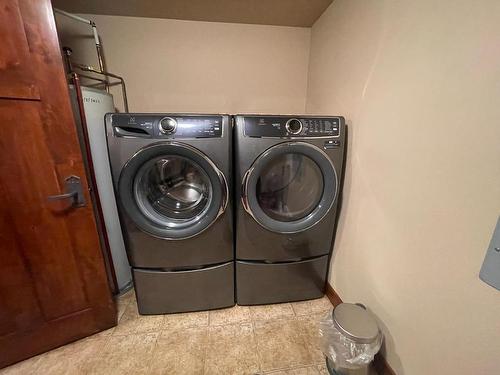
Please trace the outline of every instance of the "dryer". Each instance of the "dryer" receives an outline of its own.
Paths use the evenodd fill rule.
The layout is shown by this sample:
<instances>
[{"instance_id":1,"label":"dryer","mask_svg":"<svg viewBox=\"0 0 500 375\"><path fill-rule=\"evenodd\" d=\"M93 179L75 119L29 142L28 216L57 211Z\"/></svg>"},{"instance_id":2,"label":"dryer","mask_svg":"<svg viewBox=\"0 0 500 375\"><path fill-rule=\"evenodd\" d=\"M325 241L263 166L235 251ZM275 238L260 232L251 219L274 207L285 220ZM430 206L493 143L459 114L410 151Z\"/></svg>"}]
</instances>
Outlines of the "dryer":
<instances>
[{"instance_id":1,"label":"dryer","mask_svg":"<svg viewBox=\"0 0 500 375\"><path fill-rule=\"evenodd\" d=\"M324 292L337 215L345 148L345 119L340 116L286 116L238 115L235 124L235 195L240 198L236 200L236 287L237 303L243 305L275 303L320 298Z\"/></svg>"},{"instance_id":2,"label":"dryer","mask_svg":"<svg viewBox=\"0 0 500 375\"><path fill-rule=\"evenodd\" d=\"M139 311L142 315L203 310L234 306L234 264L231 191L231 146L232 132L229 115L153 114L123 114L109 113L105 118L108 147L113 180L127 252L132 269Z\"/></svg>"}]
</instances>

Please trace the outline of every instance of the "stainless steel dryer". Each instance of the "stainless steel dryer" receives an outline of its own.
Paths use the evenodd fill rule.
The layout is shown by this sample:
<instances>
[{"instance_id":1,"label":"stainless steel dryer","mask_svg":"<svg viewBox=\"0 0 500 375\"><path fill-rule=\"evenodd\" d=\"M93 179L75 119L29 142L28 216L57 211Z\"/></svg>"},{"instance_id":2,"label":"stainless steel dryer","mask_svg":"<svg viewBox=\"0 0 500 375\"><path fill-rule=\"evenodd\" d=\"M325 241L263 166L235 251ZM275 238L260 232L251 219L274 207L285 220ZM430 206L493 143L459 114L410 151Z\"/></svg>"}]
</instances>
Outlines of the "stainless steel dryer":
<instances>
[{"instance_id":1,"label":"stainless steel dryer","mask_svg":"<svg viewBox=\"0 0 500 375\"><path fill-rule=\"evenodd\" d=\"M345 133L344 117L333 117L241 115L236 117L235 134L235 171L237 204L236 221L236 287L237 303L243 305L274 303L318 298L324 294L325 285L336 220L341 176L344 159Z\"/></svg>"},{"instance_id":2,"label":"stainless steel dryer","mask_svg":"<svg viewBox=\"0 0 500 375\"><path fill-rule=\"evenodd\" d=\"M105 121L112 174L129 261L132 267L139 312L143 314L153 314L192 311L219 308L234 305L234 262L231 199L229 186L231 186L231 129L229 115L139 114L107 114Z\"/></svg>"}]
</instances>

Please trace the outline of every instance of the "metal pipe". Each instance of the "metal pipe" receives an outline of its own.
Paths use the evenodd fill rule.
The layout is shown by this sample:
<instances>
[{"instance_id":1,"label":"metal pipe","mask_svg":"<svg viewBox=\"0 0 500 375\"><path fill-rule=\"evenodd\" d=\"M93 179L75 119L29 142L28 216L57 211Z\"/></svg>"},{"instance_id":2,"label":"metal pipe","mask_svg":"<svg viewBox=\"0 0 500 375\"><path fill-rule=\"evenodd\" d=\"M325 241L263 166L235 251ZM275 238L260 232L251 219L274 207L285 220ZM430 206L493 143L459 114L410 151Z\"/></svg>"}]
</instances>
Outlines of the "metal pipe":
<instances>
[{"instance_id":1,"label":"metal pipe","mask_svg":"<svg viewBox=\"0 0 500 375\"><path fill-rule=\"evenodd\" d=\"M104 80L95 78L81 74L82 73L79 73L80 77L86 78L89 79L93 79L100 82L92 83L88 83L84 86L89 87L102 89L103 83ZM109 86L110 88L116 86L121 85L121 82L117 81L118 82L109 82Z\"/></svg>"},{"instance_id":2,"label":"metal pipe","mask_svg":"<svg viewBox=\"0 0 500 375\"><path fill-rule=\"evenodd\" d=\"M106 83L106 80L104 79L99 78L88 75L83 75L85 74L78 73L79 77L85 78L90 80L94 80L99 82L101 82L94 85L99 85L101 86ZM118 83L116 84L121 84L119 83Z\"/></svg>"},{"instance_id":3,"label":"metal pipe","mask_svg":"<svg viewBox=\"0 0 500 375\"><path fill-rule=\"evenodd\" d=\"M93 67L92 66L75 63L73 61L72 65L75 67L84 71L91 72L95 74L102 75L107 77L111 77L116 79L119 80L122 87L122 93L124 105L124 109L127 114L129 112L128 101L125 82L123 78L120 76L116 75L112 73L99 71Z\"/></svg>"},{"instance_id":4,"label":"metal pipe","mask_svg":"<svg viewBox=\"0 0 500 375\"><path fill-rule=\"evenodd\" d=\"M92 25L92 21L76 15L62 10L60 9L54 8L54 12L60 14L77 21L82 22L87 24Z\"/></svg>"},{"instance_id":5,"label":"metal pipe","mask_svg":"<svg viewBox=\"0 0 500 375\"><path fill-rule=\"evenodd\" d=\"M94 38L96 46L97 54L98 59L99 69L101 72L105 72L103 59L102 48L101 44L100 43L100 39L97 30L95 22L91 21L91 25L93 30ZM106 77L106 81L105 88L108 93L109 93L109 83Z\"/></svg>"},{"instance_id":6,"label":"metal pipe","mask_svg":"<svg viewBox=\"0 0 500 375\"><path fill-rule=\"evenodd\" d=\"M71 58L72 53L72 49L68 47L62 47L63 51L69 77L74 80L74 75L75 73L73 68L73 64ZM91 76L90 75L78 74L79 77L81 77L92 80L99 81L98 85L106 84L107 80Z\"/></svg>"},{"instance_id":7,"label":"metal pipe","mask_svg":"<svg viewBox=\"0 0 500 375\"><path fill-rule=\"evenodd\" d=\"M92 27L92 31L96 48L97 55L100 72L104 72L105 71L104 67L104 63L101 45L95 22L65 11L55 8L54 7L54 12L62 15L72 19L76 21L84 23L89 25ZM109 91L108 83L109 83L106 78L105 88L108 93Z\"/></svg>"}]
</instances>

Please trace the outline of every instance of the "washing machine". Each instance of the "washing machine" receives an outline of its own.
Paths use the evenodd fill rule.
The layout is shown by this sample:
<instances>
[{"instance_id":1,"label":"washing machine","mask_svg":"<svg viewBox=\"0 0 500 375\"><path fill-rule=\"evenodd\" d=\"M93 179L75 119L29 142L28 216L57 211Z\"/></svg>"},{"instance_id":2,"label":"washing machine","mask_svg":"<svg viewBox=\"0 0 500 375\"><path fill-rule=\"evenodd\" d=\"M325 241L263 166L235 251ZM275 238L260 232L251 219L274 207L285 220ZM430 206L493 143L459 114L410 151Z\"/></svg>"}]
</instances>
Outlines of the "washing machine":
<instances>
[{"instance_id":1,"label":"washing machine","mask_svg":"<svg viewBox=\"0 0 500 375\"><path fill-rule=\"evenodd\" d=\"M344 158L345 142L345 119L340 116L287 116L239 115L235 118L235 175L236 215L236 302L241 305L267 304L320 298L324 293L337 216Z\"/></svg>"},{"instance_id":2,"label":"washing machine","mask_svg":"<svg viewBox=\"0 0 500 375\"><path fill-rule=\"evenodd\" d=\"M233 223L231 195L232 141L232 129L229 115L157 114L122 114L110 113L105 116L107 142L113 180L127 253L131 265L139 312L143 314L156 314L215 309L234 305L234 272Z\"/></svg>"}]
</instances>

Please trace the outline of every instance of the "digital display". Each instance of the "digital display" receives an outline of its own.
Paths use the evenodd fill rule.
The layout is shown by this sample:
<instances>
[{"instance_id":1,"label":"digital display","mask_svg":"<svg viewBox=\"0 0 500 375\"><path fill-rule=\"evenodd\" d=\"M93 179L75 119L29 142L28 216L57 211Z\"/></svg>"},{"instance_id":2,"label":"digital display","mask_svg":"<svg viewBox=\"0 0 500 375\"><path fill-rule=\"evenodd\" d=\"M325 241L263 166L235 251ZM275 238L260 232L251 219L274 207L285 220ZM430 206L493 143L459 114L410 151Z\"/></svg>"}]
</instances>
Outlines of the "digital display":
<instances>
[{"instance_id":1,"label":"digital display","mask_svg":"<svg viewBox=\"0 0 500 375\"><path fill-rule=\"evenodd\" d=\"M325 130L326 132L330 132L333 131L334 127L334 124L333 123L329 121L325 121Z\"/></svg>"},{"instance_id":2,"label":"digital display","mask_svg":"<svg viewBox=\"0 0 500 375\"><path fill-rule=\"evenodd\" d=\"M336 137L340 136L340 118L335 117L329 118L314 118L270 116L247 116L244 123L245 129L245 135L252 137L281 137L285 138L290 137ZM302 128L299 133L290 134L286 124L291 119L298 120L302 123Z\"/></svg>"},{"instance_id":3,"label":"digital display","mask_svg":"<svg viewBox=\"0 0 500 375\"><path fill-rule=\"evenodd\" d=\"M205 117L201 118L195 117L176 117L177 124L176 136L179 137L180 136L202 138L207 137L222 136L222 119L219 117L211 117L209 118Z\"/></svg>"}]
</instances>

